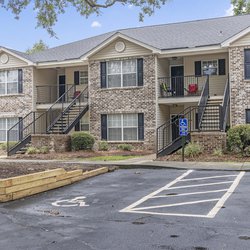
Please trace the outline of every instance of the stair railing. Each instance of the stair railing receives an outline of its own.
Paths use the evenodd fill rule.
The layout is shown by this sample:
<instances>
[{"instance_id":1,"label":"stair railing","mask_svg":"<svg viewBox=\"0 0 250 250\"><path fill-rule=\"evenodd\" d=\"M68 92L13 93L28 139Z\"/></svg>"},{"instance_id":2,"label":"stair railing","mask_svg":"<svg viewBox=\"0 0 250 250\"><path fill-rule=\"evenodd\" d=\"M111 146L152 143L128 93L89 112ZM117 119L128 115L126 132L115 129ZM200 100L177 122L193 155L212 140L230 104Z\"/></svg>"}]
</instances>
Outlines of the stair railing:
<instances>
[{"instance_id":1,"label":"stair railing","mask_svg":"<svg viewBox=\"0 0 250 250\"><path fill-rule=\"evenodd\" d=\"M226 131L226 127L228 115L228 110L230 102L230 85L229 76L228 78L225 87L224 92L222 105L220 105L220 130L222 131Z\"/></svg>"},{"instance_id":2,"label":"stair railing","mask_svg":"<svg viewBox=\"0 0 250 250\"><path fill-rule=\"evenodd\" d=\"M205 84L202 91L199 103L198 104L198 128L200 131L203 116L207 105L207 101L209 97L209 75L207 75L206 83Z\"/></svg>"},{"instance_id":3,"label":"stair railing","mask_svg":"<svg viewBox=\"0 0 250 250\"><path fill-rule=\"evenodd\" d=\"M179 133L179 129L178 130L179 125L179 118L187 118L188 120L188 131L190 132L195 131L197 130L196 121L196 114L198 110L198 106L190 106L178 114L176 115L176 119L171 119L157 128L156 135L156 141L157 139L156 148L157 156L162 152L170 145L172 144L180 138ZM172 137L171 133L174 126L178 131L175 131L177 136L175 137L177 138L172 138Z\"/></svg>"},{"instance_id":4,"label":"stair railing","mask_svg":"<svg viewBox=\"0 0 250 250\"><path fill-rule=\"evenodd\" d=\"M47 129L48 134L54 126L59 122L60 126L60 133L66 133L68 132L68 128L72 126L72 124L76 122L76 118L84 111L84 107L86 107L87 109L88 103L87 104L88 98L88 87L87 87L81 92L77 92L77 93L71 102L57 117L50 125ZM74 117L70 119L70 110L71 110L73 106L77 106L77 109L74 110L75 112L78 111L78 113L74 113L75 115ZM63 119L64 117L64 121Z\"/></svg>"}]
</instances>

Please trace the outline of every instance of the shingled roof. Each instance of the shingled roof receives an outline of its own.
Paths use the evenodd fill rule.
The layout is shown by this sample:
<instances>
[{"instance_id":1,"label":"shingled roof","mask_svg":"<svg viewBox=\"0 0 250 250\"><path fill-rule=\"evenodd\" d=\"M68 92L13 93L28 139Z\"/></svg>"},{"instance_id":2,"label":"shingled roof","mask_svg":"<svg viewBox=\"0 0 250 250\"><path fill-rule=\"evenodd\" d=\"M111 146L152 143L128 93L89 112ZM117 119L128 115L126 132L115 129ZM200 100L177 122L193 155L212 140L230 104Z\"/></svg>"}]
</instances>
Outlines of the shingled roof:
<instances>
[{"instance_id":1,"label":"shingled roof","mask_svg":"<svg viewBox=\"0 0 250 250\"><path fill-rule=\"evenodd\" d=\"M53 62L77 59L80 58L117 33L124 35L146 45L150 46L162 51L185 48L192 48L205 46L218 45L236 35L250 26L250 15L243 15L241 16L234 16L201 20L177 23L159 25L125 29L115 31L67 44L49 49L35 54L29 55L19 52L21 56L34 62Z\"/></svg>"}]
</instances>

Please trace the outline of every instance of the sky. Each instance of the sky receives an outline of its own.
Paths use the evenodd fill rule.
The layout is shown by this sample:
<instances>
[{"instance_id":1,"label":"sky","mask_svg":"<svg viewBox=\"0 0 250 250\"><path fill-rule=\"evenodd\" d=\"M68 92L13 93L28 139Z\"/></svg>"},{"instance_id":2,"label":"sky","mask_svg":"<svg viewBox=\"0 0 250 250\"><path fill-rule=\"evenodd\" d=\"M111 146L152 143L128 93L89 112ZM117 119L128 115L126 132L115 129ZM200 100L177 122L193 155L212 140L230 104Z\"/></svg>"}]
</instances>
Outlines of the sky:
<instances>
[{"instance_id":1,"label":"sky","mask_svg":"<svg viewBox=\"0 0 250 250\"><path fill-rule=\"evenodd\" d=\"M153 16L145 16L144 22L139 22L139 9L133 6L125 6L118 4L108 9L103 10L101 16L92 15L87 19L79 14L72 8L68 8L65 13L59 16L57 24L54 27L57 37L50 37L46 30L40 28L36 28L36 12L30 7L25 10L17 21L12 13L0 8L0 20L1 26L0 45L9 48L21 51L24 51L32 47L33 44L41 39L51 48L57 46L115 30L127 28L169 23L220 17L232 15L232 7L229 0L211 0L207 1L201 0L168 0L167 4L156 10Z\"/></svg>"}]
</instances>

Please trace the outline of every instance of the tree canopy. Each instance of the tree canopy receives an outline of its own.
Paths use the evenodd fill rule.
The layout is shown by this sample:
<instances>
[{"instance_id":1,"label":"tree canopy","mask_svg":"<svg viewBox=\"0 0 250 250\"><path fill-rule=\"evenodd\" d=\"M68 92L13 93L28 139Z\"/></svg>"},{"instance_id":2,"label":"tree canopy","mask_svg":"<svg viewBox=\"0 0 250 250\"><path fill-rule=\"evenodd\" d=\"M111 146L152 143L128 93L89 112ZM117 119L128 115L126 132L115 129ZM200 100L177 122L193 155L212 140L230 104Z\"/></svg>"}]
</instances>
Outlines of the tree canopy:
<instances>
[{"instance_id":1,"label":"tree canopy","mask_svg":"<svg viewBox=\"0 0 250 250\"><path fill-rule=\"evenodd\" d=\"M65 13L68 7L73 6L80 15L87 18L89 15L94 14L100 15L102 10L110 7L116 4L128 5L132 5L140 8L139 16L139 20L142 21L145 15L149 16L153 14L155 10L165 4L169 0L0 0L0 6L10 11L18 18L24 9L26 9L29 5L33 6L33 9L36 10L37 16L37 27L41 27L47 30L51 36L56 36L53 27L58 19L58 15Z\"/></svg>"},{"instance_id":2,"label":"tree canopy","mask_svg":"<svg viewBox=\"0 0 250 250\"><path fill-rule=\"evenodd\" d=\"M28 54L31 54L42 51L49 48L47 44L46 44L41 40L37 41L39 42L34 43L33 47L26 50L27 55Z\"/></svg>"},{"instance_id":3,"label":"tree canopy","mask_svg":"<svg viewBox=\"0 0 250 250\"><path fill-rule=\"evenodd\" d=\"M234 15L249 14L250 14L250 0L231 0L231 2L233 6Z\"/></svg>"}]
</instances>

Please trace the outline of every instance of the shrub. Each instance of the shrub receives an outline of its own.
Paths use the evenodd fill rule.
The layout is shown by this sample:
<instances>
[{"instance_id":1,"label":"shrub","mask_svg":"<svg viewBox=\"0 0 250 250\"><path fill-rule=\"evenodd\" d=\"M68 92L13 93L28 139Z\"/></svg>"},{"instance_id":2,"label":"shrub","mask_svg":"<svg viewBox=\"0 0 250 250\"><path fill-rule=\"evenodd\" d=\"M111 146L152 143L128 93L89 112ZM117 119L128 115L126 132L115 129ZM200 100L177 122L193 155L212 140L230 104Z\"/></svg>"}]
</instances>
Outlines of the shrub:
<instances>
[{"instance_id":1,"label":"shrub","mask_svg":"<svg viewBox=\"0 0 250 250\"><path fill-rule=\"evenodd\" d=\"M121 144L116 147L119 149L125 151L132 151L133 147L132 145L128 144Z\"/></svg>"},{"instance_id":2,"label":"shrub","mask_svg":"<svg viewBox=\"0 0 250 250\"><path fill-rule=\"evenodd\" d=\"M42 154L48 154L49 152L49 147L47 146L43 146L39 149L39 153Z\"/></svg>"},{"instance_id":3,"label":"shrub","mask_svg":"<svg viewBox=\"0 0 250 250\"><path fill-rule=\"evenodd\" d=\"M71 136L71 140L72 150L76 151L81 150L92 149L95 141L94 137L88 133L84 132L73 132Z\"/></svg>"},{"instance_id":4,"label":"shrub","mask_svg":"<svg viewBox=\"0 0 250 250\"><path fill-rule=\"evenodd\" d=\"M222 156L223 154L223 153L222 149L214 149L213 152L213 154L211 155L216 156Z\"/></svg>"},{"instance_id":5,"label":"shrub","mask_svg":"<svg viewBox=\"0 0 250 250\"><path fill-rule=\"evenodd\" d=\"M108 151L108 143L105 141L100 141L98 144L98 150L101 151Z\"/></svg>"},{"instance_id":6,"label":"shrub","mask_svg":"<svg viewBox=\"0 0 250 250\"><path fill-rule=\"evenodd\" d=\"M250 125L237 125L237 126L230 128L227 133L227 146L229 151L237 153L245 154L246 152L247 147L250 146Z\"/></svg>"},{"instance_id":7,"label":"shrub","mask_svg":"<svg viewBox=\"0 0 250 250\"><path fill-rule=\"evenodd\" d=\"M39 150L37 148L33 147L28 147L26 153L29 154L35 154L39 153Z\"/></svg>"},{"instance_id":8,"label":"shrub","mask_svg":"<svg viewBox=\"0 0 250 250\"><path fill-rule=\"evenodd\" d=\"M185 148L185 156L193 158L201 154L203 151L202 147L199 144L195 143L189 143Z\"/></svg>"}]
</instances>

